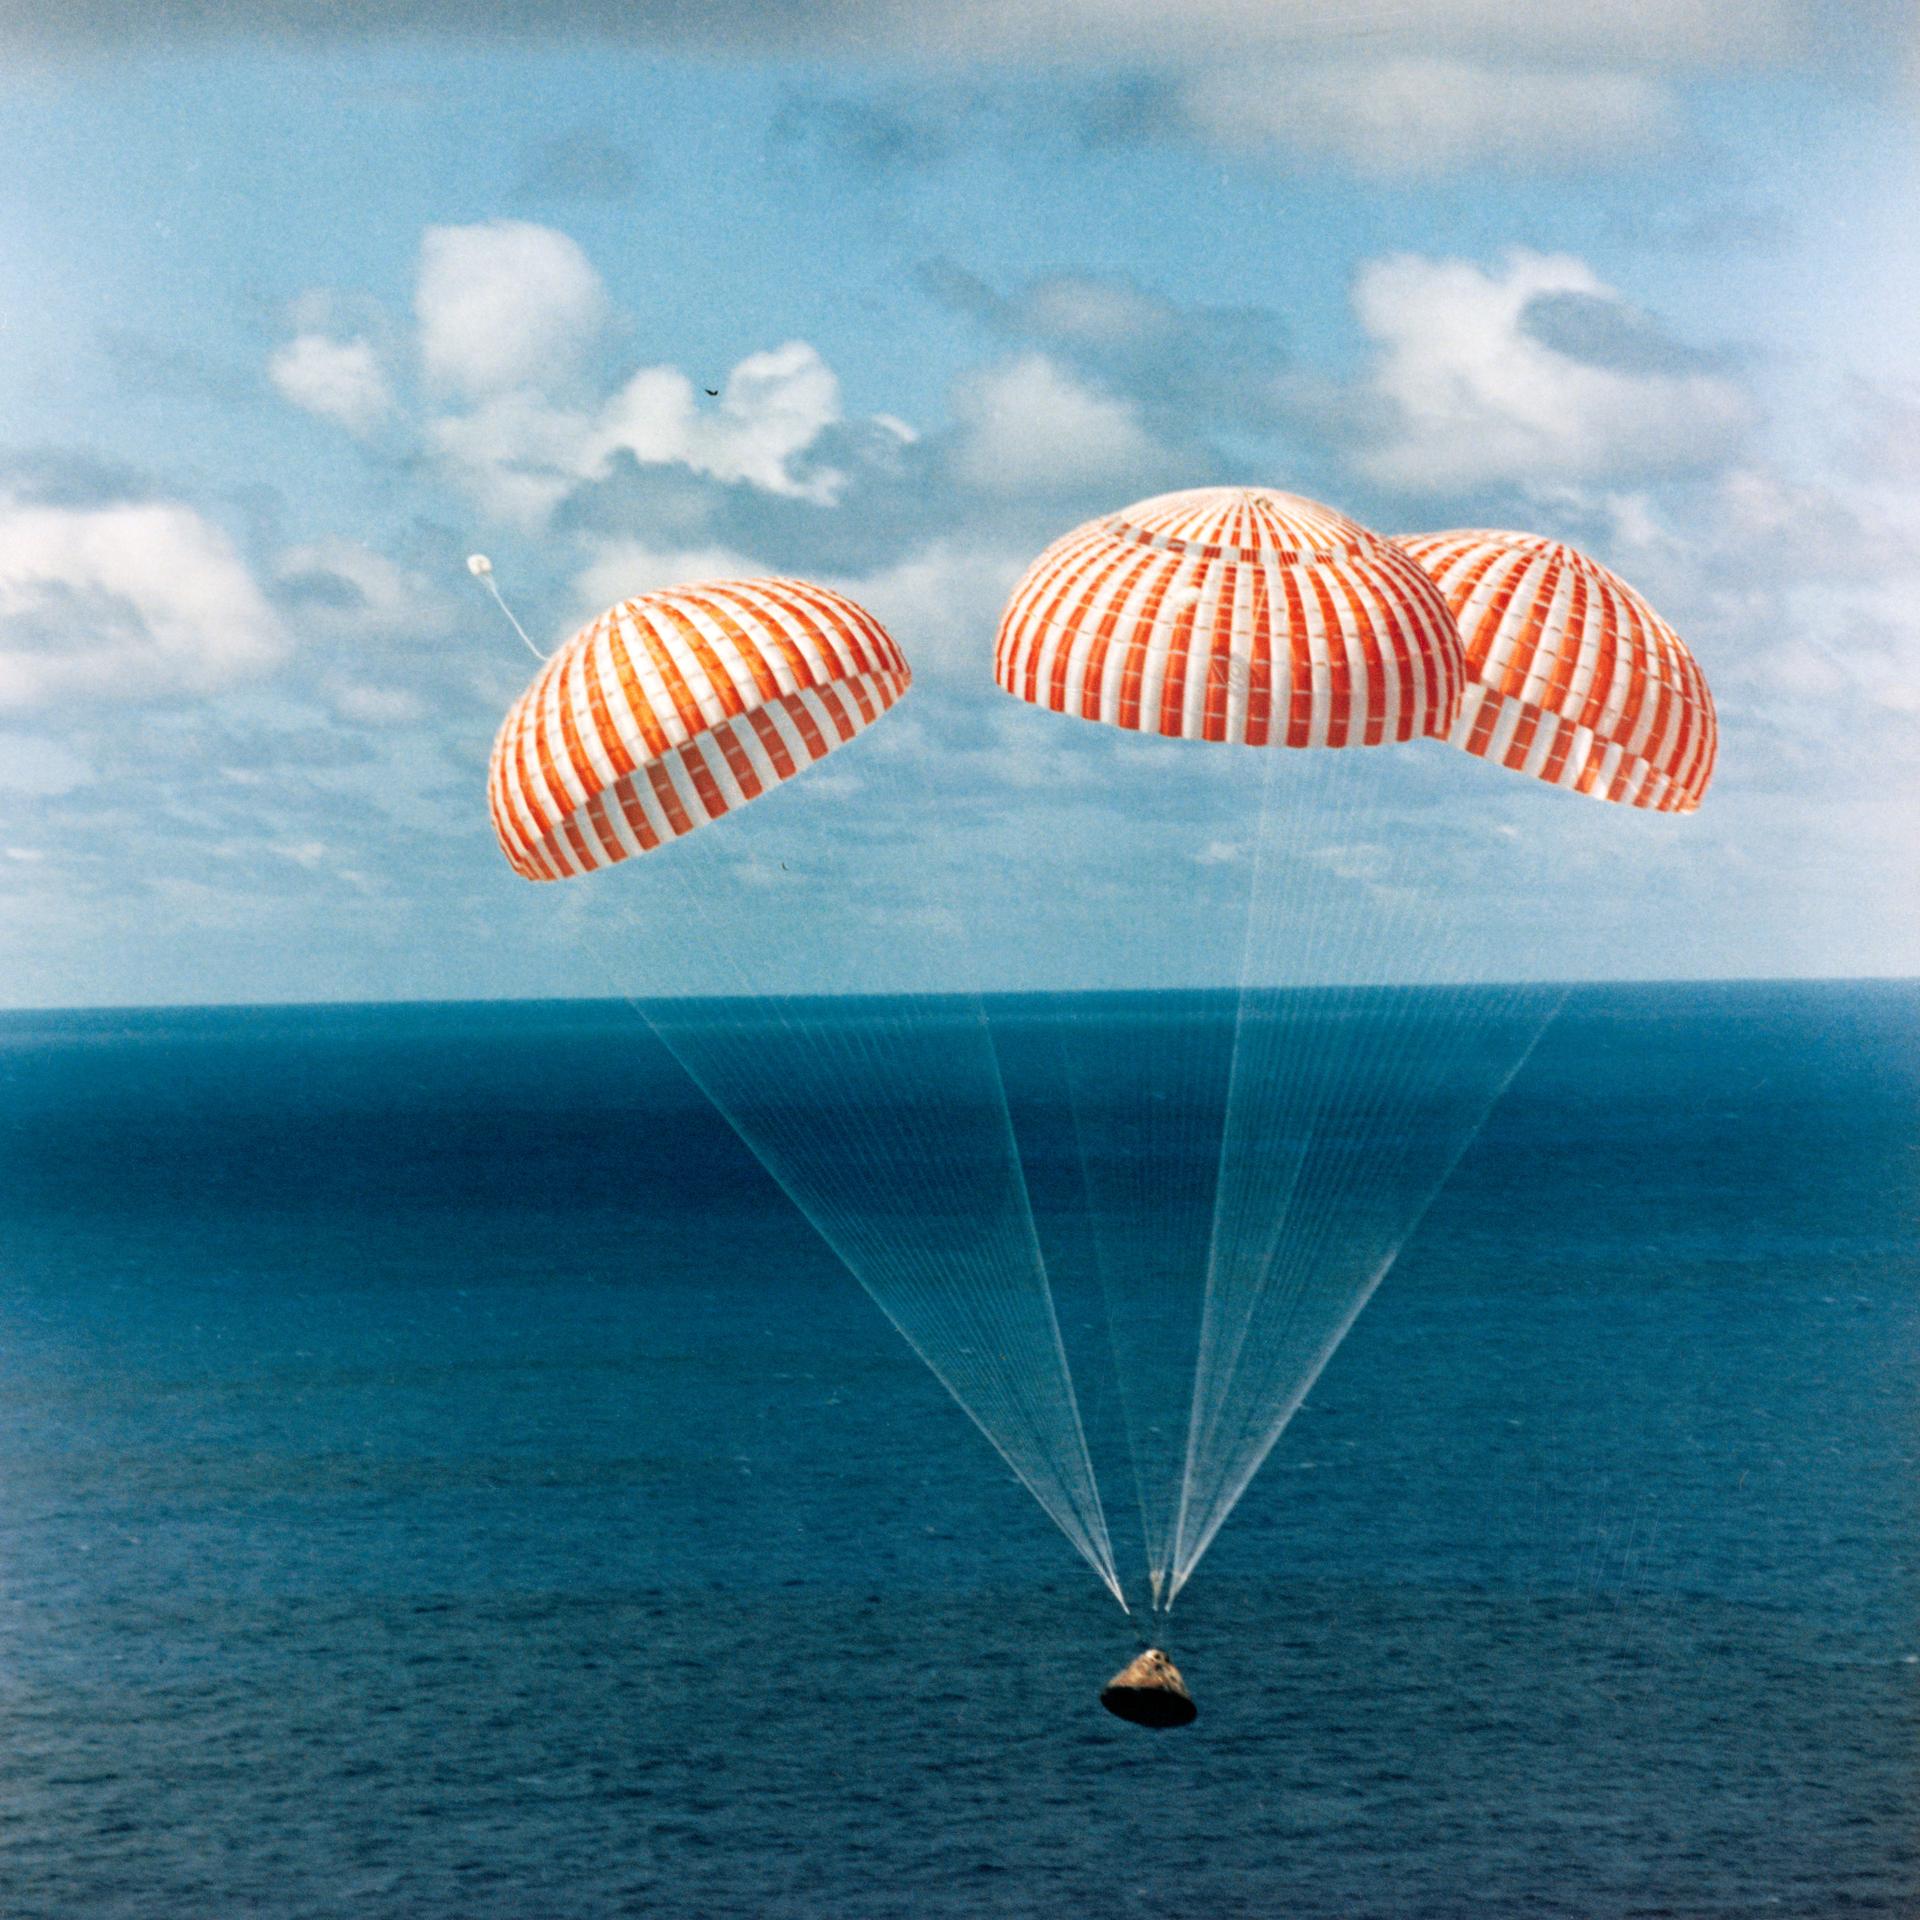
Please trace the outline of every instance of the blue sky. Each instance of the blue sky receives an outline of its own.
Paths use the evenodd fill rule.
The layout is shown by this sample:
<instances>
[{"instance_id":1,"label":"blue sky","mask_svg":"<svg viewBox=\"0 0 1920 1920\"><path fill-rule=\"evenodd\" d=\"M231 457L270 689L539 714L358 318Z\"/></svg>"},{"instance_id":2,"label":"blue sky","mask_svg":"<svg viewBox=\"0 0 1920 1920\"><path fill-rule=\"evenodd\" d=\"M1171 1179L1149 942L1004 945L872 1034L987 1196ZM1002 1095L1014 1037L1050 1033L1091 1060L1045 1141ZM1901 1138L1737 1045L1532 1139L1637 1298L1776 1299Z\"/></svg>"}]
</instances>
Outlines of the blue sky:
<instances>
[{"instance_id":1,"label":"blue sky","mask_svg":"<svg viewBox=\"0 0 1920 1920\"><path fill-rule=\"evenodd\" d=\"M1250 840L1235 779L1108 874L1113 822L1155 809L1154 777L1095 743L1030 729L981 684L997 609L1027 559L1076 520L1172 485L1253 480L1321 496L1386 530L1512 524L1576 539L1642 587L1697 650L1721 700L1723 770L1700 816L1650 840L1637 822L1583 865L1603 810L1488 801L1533 837L1530 869L1488 862L1489 899L1577 865L1593 972L1920 972L1914 833L1920 654L1920 53L1907 8L1584 3L1544 10L1507 0L1326 10L1205 0L1172 14L1124 0L912 10L885 0L787 10L438 5L149 9L137 36L81 0L54 27L0 4L0 421L0 1004L494 995L600 990L575 903L513 879L490 841L482 785L492 729L530 664L461 564L480 547L543 644L618 594L717 569L804 571L853 591L889 622L926 681L892 757L937 756L947 812L1115 887L1119 922L1235 880ZM880 756L844 789L849 883L904 923L918 868L912 835L874 826Z\"/></svg>"}]
</instances>

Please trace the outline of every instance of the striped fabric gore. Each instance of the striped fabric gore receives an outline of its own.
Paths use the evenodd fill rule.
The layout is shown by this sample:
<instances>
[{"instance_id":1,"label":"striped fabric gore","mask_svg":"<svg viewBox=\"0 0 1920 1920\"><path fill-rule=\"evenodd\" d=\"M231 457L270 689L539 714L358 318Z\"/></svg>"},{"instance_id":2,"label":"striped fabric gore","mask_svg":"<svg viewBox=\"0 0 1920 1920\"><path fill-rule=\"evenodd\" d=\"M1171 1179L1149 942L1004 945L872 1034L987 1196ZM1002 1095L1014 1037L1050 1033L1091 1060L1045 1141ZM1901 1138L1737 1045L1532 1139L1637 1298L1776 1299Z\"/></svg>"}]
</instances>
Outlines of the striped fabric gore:
<instances>
[{"instance_id":1,"label":"striped fabric gore","mask_svg":"<svg viewBox=\"0 0 1920 1920\"><path fill-rule=\"evenodd\" d=\"M1291 494L1264 489L1208 488L1159 496L1078 528L1050 546L1021 579L1002 617L994 658L997 684L1029 703L1140 732L1206 741L1295 747L1369 745L1450 731L1465 682L1460 645L1444 602L1424 573L1393 545L1330 508Z\"/></svg>"},{"instance_id":2,"label":"striped fabric gore","mask_svg":"<svg viewBox=\"0 0 1920 1920\"><path fill-rule=\"evenodd\" d=\"M1500 531L1466 530L1402 537L1398 543L1435 580L1457 621L1465 651L1469 685L1449 738L1467 751L1548 782L1615 802L1659 811L1692 812L1706 792L1717 752L1717 721L1706 680L1688 649L1637 593L1606 568L1572 547L1538 536Z\"/></svg>"},{"instance_id":3,"label":"striped fabric gore","mask_svg":"<svg viewBox=\"0 0 1920 1920\"><path fill-rule=\"evenodd\" d=\"M533 881L573 877L651 850L752 800L848 741L893 705L911 683L911 670L889 634L856 602L796 578L694 583L622 601L558 649L509 712L492 749L489 806L499 841L516 872Z\"/></svg>"}]
</instances>

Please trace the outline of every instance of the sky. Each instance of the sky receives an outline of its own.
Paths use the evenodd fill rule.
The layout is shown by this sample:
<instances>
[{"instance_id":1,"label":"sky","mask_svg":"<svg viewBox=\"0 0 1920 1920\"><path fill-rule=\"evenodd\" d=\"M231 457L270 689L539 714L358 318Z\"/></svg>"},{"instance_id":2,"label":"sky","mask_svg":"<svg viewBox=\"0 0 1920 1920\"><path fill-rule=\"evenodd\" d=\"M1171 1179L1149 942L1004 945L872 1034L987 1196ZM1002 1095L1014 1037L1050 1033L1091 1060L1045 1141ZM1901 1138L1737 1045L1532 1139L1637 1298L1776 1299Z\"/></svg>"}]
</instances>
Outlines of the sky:
<instances>
[{"instance_id":1,"label":"sky","mask_svg":"<svg viewBox=\"0 0 1920 1920\"><path fill-rule=\"evenodd\" d=\"M1650 824L1483 769L1486 813L1446 856L1489 913L1544 903L1564 929L1548 970L1635 977L1920 974L1920 874L1920 29L1907 5L1681 0L1396 0L1332 10L1271 0L636 5L430 0L37 6L0 4L0 1006L485 997L605 991L597 901L511 875L485 817L487 749L534 663L464 567L478 549L543 649L617 598L689 577L792 571L850 591L890 626L920 683L833 785L836 858L813 892L775 882L746 832L656 885L702 885L701 940L780 940L820 985L922 926L931 873L981 890L976 939L1001 984L1076 978L1078 933L1037 954L1019 902L1063 890L1105 898L1108 928L1177 922L1187 902L1247 887L1260 832L1244 770L1175 770L1207 797L1173 802L1158 758L1016 709L986 678L996 615L1027 562L1076 522L1177 485L1264 483L1326 500L1385 532L1515 526L1577 542L1644 591L1702 660L1721 710L1721 770L1697 817ZM650 951L663 990L711 975L693 935ZM1447 782L1408 760L1388 792Z\"/></svg>"}]
</instances>

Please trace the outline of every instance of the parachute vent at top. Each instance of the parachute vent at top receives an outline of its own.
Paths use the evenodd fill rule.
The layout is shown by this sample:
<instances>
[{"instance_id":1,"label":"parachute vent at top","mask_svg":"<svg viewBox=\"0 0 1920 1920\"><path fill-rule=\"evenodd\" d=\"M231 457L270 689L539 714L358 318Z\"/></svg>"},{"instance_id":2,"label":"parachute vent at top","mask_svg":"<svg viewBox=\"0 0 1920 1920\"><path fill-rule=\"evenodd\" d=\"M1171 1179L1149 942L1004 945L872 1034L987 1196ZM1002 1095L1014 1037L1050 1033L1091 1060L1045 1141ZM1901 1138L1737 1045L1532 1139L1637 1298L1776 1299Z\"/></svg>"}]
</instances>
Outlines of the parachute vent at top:
<instances>
[{"instance_id":1,"label":"parachute vent at top","mask_svg":"<svg viewBox=\"0 0 1920 1920\"><path fill-rule=\"evenodd\" d=\"M1465 682L1460 643L1445 602L1423 571L1395 546L1335 510L1270 488L1207 488L1159 496L1073 530L1044 551L1017 587L998 630L994 670L1000 687L1035 705L1143 733L1253 745L1341 747L1450 732Z\"/></svg>"},{"instance_id":2,"label":"parachute vent at top","mask_svg":"<svg viewBox=\"0 0 1920 1920\"><path fill-rule=\"evenodd\" d=\"M1684 814L1696 810L1710 781L1717 751L1717 719L1705 677L1687 647L1638 593L1611 571L1575 548L1540 536L1500 531L1464 530L1403 537L1396 542L1429 574L1446 598L1464 645L1469 685L1449 739L1469 752L1556 785L1639 808Z\"/></svg>"},{"instance_id":3,"label":"parachute vent at top","mask_svg":"<svg viewBox=\"0 0 1920 1920\"><path fill-rule=\"evenodd\" d=\"M495 829L510 864L528 880L552 880L586 873L655 848L745 804L843 744L889 709L911 684L911 670L896 644L872 616L847 597L800 579L758 579L689 584L621 601L560 647L505 718L489 765L489 803Z\"/></svg>"}]
</instances>

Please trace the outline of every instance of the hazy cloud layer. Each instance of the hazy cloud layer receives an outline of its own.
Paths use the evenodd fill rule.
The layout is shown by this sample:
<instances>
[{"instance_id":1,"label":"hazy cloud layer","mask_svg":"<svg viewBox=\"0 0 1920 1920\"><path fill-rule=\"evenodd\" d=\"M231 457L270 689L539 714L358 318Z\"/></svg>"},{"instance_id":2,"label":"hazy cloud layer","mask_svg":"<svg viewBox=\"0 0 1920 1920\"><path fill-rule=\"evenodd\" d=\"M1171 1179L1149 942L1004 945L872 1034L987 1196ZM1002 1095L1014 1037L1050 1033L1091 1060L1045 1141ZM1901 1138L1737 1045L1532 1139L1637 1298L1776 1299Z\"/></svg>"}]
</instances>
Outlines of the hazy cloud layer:
<instances>
[{"instance_id":1,"label":"hazy cloud layer","mask_svg":"<svg viewBox=\"0 0 1920 1920\"><path fill-rule=\"evenodd\" d=\"M1158 46L1174 59L1211 44L1277 52L1389 39L1478 52L1511 50L1524 56L1627 56L1685 64L1783 59L1835 31L1884 31L1897 24L1885 8L1850 9L1837 0L1754 0L1733 10L1709 0L1572 0L1547 8L1532 0L1360 0L1331 11L1318 0L1185 0L1172 35L1164 0L956 0L933 11L904 0L508 0L346 0L321 8L302 0L148 0L133 17L115 0L72 0L53 8L6 0L0 7L0 36L18 45L43 48L122 45L131 29L162 45L251 37L323 45L370 38L516 39L560 33L621 44L751 54L885 53L927 59L1112 58L1116 53Z\"/></svg>"},{"instance_id":2,"label":"hazy cloud layer","mask_svg":"<svg viewBox=\"0 0 1920 1920\"><path fill-rule=\"evenodd\" d=\"M153 0L134 10L115 0L0 0L0 46L43 61L268 44L283 52L385 43L505 50L550 45L794 64L797 85L767 134L776 151L802 151L874 177L962 162L983 144L1097 146L1168 138L1303 162L1332 160L1366 177L1433 178L1475 165L1557 171L1657 156L1683 121L1685 81L1764 68L1837 73L1883 85L1889 75L1920 75L1920 31L1905 0L1577 0L1361 0L1333 10L1314 0L1187 0L1171 14L1162 0L957 0L932 8L895 0L341 0ZM626 196L639 176L629 148L579 129L529 155L512 197L531 207ZM822 82L818 66L837 57L864 64L863 85Z\"/></svg>"},{"instance_id":3,"label":"hazy cloud layer","mask_svg":"<svg viewBox=\"0 0 1920 1920\"><path fill-rule=\"evenodd\" d=\"M1622 157L1643 158L1664 145L1678 119L1678 104L1665 86L1639 73L1580 67L1554 68L1420 56L1306 65L1297 62L1244 63L1191 75L1177 88L1176 103L1188 128L1231 146L1337 156L1359 172L1415 179L1480 163L1557 171Z\"/></svg>"}]
</instances>

